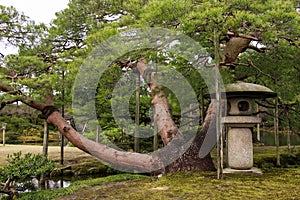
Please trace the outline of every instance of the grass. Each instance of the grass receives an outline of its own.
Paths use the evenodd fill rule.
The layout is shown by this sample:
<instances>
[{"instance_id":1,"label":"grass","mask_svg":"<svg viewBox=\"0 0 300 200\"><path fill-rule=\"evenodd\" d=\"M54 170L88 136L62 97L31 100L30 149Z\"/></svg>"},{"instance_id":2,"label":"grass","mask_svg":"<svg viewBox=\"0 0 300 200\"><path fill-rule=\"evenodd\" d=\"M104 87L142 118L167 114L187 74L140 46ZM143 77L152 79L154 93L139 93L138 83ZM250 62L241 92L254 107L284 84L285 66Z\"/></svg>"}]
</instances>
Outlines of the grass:
<instances>
[{"instance_id":1,"label":"grass","mask_svg":"<svg viewBox=\"0 0 300 200\"><path fill-rule=\"evenodd\" d=\"M239 199L299 199L300 195L299 178L300 180L300 168L292 169L272 169L264 170L263 175L230 174L226 174L223 180L216 179L216 172L205 172L199 173L191 172L170 174L160 179L153 177L149 177L137 175L125 174L121 174L108 177L82 181L76 181L70 187L53 191L43 191L24 195L19 199L55 199L59 200L80 199L84 200L97 199L104 199L141 200L148 199L155 200L174 199L178 200L209 199L222 199L226 200Z\"/></svg>"},{"instance_id":2,"label":"grass","mask_svg":"<svg viewBox=\"0 0 300 200\"><path fill-rule=\"evenodd\" d=\"M91 187L99 186L110 183L126 181L133 180L139 180L144 178L145 177L141 175L125 174L117 174L119 175L114 175L100 178L90 179L79 181L72 183L72 185L66 188L61 188L54 191L55 190L45 190L37 192L27 193L22 194L18 199L27 200L49 200L72 194L79 192L79 194L75 196L78 200L77 196L80 196L81 191L89 191Z\"/></svg>"},{"instance_id":3,"label":"grass","mask_svg":"<svg viewBox=\"0 0 300 200\"><path fill-rule=\"evenodd\" d=\"M127 174L121 174L99 178L72 182L71 186L67 188L62 188L54 191L48 190L33 193L23 194L17 199L28 199L32 200L37 199L55 199L59 200L80 199L132 199L136 200L141 199L165 200L172 199L178 200L193 199L225 199L223 200L242 199L299 199L300 195L300 171L299 164L294 165L295 168L274 168L275 147L254 146L254 162L257 164L264 163L263 175L231 174L224 175L224 179L220 180L216 180L216 172L210 172L194 173L190 172L186 173L182 172L168 175L159 179L155 177ZM85 163L100 162L94 158L76 148L68 147L65 153L65 161L73 166L85 167ZM41 147L31 146L8 146L4 147L0 147L0 162L3 162L2 158L6 157L2 152L11 153L19 150L23 148L22 153L28 151L41 153ZM59 161L60 155L60 147L49 147L49 157ZM280 153L287 155L287 147L280 147ZM292 148L293 153L300 153L300 146ZM7 148L6 152L3 148Z\"/></svg>"}]
</instances>

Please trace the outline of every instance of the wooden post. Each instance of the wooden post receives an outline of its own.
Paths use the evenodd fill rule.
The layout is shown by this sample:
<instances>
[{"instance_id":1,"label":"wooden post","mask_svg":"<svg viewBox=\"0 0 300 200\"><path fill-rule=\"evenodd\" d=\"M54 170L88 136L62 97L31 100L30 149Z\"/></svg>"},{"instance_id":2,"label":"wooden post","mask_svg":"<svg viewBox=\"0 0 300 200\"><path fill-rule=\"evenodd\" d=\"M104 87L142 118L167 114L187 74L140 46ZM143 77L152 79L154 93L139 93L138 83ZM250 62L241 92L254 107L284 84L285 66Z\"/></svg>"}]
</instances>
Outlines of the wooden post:
<instances>
[{"instance_id":1,"label":"wooden post","mask_svg":"<svg viewBox=\"0 0 300 200\"><path fill-rule=\"evenodd\" d=\"M217 158L218 156L217 163L217 178L222 180L223 176L223 139L222 134L221 117L221 97L219 73L220 56L219 55L219 38L217 34L216 29L214 29L214 45L215 61L216 65L215 66L215 73L216 83L215 87L216 101L216 126L217 146Z\"/></svg>"},{"instance_id":2,"label":"wooden post","mask_svg":"<svg viewBox=\"0 0 300 200\"><path fill-rule=\"evenodd\" d=\"M279 142L278 124L278 97L275 97L274 104L275 104L274 113L274 131L275 137L276 153L276 165L279 166L280 166L280 160L279 145L280 145Z\"/></svg>"},{"instance_id":3,"label":"wooden post","mask_svg":"<svg viewBox=\"0 0 300 200\"><path fill-rule=\"evenodd\" d=\"M201 90L201 125L203 123L204 119L204 91L203 93L204 87L202 87Z\"/></svg>"},{"instance_id":4,"label":"wooden post","mask_svg":"<svg viewBox=\"0 0 300 200\"><path fill-rule=\"evenodd\" d=\"M139 119L140 111L140 75L138 71L137 70L136 83L136 99L135 116L135 129L134 146L134 150L135 152L139 152L140 151L139 136L139 123L140 117Z\"/></svg>"},{"instance_id":5,"label":"wooden post","mask_svg":"<svg viewBox=\"0 0 300 200\"><path fill-rule=\"evenodd\" d=\"M3 137L2 135L3 139L2 137L3 142L3 146L5 146L5 128L3 128Z\"/></svg>"},{"instance_id":6,"label":"wooden post","mask_svg":"<svg viewBox=\"0 0 300 200\"><path fill-rule=\"evenodd\" d=\"M287 139L288 153L289 157L291 154L291 146L290 131L290 126L289 119L288 119L287 134Z\"/></svg>"},{"instance_id":7,"label":"wooden post","mask_svg":"<svg viewBox=\"0 0 300 200\"><path fill-rule=\"evenodd\" d=\"M65 114L64 111L65 107L64 109L65 99L65 95L64 82L65 76L65 72L63 69L62 74L62 85L63 83L62 88L62 108L61 106L62 111L60 112L62 112L62 116L64 119L65 115L64 117ZM60 164L63 165L64 163L64 135L61 134L61 147Z\"/></svg>"},{"instance_id":8,"label":"wooden post","mask_svg":"<svg viewBox=\"0 0 300 200\"><path fill-rule=\"evenodd\" d=\"M44 159L47 158L48 154L48 143L49 133L48 124L45 119L44 124L44 129L43 144L43 151L42 155ZM44 189L45 187L45 174L41 174L40 179L40 187Z\"/></svg>"},{"instance_id":9,"label":"wooden post","mask_svg":"<svg viewBox=\"0 0 300 200\"><path fill-rule=\"evenodd\" d=\"M257 124L257 139L259 142L261 137L260 134L260 124ZM257 113L259 112L259 106L260 105L256 104L256 109ZM257 116L259 119L259 115L258 113Z\"/></svg>"},{"instance_id":10,"label":"wooden post","mask_svg":"<svg viewBox=\"0 0 300 200\"><path fill-rule=\"evenodd\" d=\"M99 143L99 126L97 124L96 135L96 142Z\"/></svg>"},{"instance_id":11,"label":"wooden post","mask_svg":"<svg viewBox=\"0 0 300 200\"><path fill-rule=\"evenodd\" d=\"M45 159L48 155L48 143L49 133L48 124L45 119L44 124L44 129L43 144L43 156Z\"/></svg>"}]
</instances>

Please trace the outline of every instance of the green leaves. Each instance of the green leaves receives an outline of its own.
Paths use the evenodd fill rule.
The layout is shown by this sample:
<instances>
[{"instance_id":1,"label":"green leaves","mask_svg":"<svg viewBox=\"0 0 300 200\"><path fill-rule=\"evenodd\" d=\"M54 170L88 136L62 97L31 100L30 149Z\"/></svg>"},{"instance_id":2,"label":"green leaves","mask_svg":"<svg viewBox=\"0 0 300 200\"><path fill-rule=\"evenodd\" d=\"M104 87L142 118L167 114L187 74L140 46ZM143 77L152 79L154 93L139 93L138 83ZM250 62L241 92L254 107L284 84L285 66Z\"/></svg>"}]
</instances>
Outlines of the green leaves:
<instances>
[{"instance_id":1,"label":"green leaves","mask_svg":"<svg viewBox=\"0 0 300 200\"><path fill-rule=\"evenodd\" d=\"M0 173L0 181L5 181L9 179L17 181L22 181L32 176L38 176L42 174L48 173L53 169L57 166L56 165L55 162L46 158L44 158L39 154L34 154L28 153L23 156L22 157L22 152L18 152L10 155L8 155L7 160L9 163L3 167Z\"/></svg>"},{"instance_id":2,"label":"green leaves","mask_svg":"<svg viewBox=\"0 0 300 200\"><path fill-rule=\"evenodd\" d=\"M144 23L148 25L149 26L162 26L171 28L179 25L179 23L178 19L179 19L185 16L191 8L192 5L191 5L190 1L176 0L166 0L162 1L156 0L152 0L154 1L149 1L149 3L143 8L140 16L142 23Z\"/></svg>"}]
</instances>

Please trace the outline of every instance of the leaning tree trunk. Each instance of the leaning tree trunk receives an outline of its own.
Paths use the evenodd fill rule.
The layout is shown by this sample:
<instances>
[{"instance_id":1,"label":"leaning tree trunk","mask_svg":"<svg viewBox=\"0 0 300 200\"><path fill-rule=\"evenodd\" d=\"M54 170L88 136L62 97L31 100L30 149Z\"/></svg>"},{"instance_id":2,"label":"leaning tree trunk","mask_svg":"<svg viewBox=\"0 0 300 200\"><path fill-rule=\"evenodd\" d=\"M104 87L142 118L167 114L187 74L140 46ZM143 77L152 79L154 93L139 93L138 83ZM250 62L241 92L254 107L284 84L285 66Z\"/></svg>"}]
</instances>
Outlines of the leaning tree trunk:
<instances>
[{"instance_id":1,"label":"leaning tree trunk","mask_svg":"<svg viewBox=\"0 0 300 200\"><path fill-rule=\"evenodd\" d=\"M145 78L149 78L144 76L150 76L150 86L151 91L152 95L152 101L151 103L154 108L155 112L154 117L154 121L160 134L164 144L167 145L174 139L179 140L184 140L182 134L174 122L169 111L170 111L167 95L165 94L163 89L160 85L156 83L155 79L161 78L161 72L153 72L146 74L145 73L148 67L144 62L137 62L137 68L140 74ZM215 117L215 106L214 102L209 108L206 118L203 124L202 130L199 132L191 143L190 147L176 160L172 163L166 167L165 172L186 171L211 171L215 169L211 156L209 154L203 158L200 158L199 155L200 148L203 142L209 126L214 124L210 123L213 122ZM176 144L183 144L184 142L176 142ZM171 157L176 157L176 155L171 155ZM175 150L174 154L178 153Z\"/></svg>"}]
</instances>

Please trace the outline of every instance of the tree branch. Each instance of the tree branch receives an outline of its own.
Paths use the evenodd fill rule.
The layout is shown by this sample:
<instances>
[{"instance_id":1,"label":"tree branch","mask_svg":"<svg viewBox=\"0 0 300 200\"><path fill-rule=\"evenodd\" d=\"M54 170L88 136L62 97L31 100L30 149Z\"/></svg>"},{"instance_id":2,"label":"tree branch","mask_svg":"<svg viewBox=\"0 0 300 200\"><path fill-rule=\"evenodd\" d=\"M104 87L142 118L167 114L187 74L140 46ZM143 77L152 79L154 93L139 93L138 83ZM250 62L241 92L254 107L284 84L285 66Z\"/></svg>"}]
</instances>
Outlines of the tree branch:
<instances>
[{"instance_id":1,"label":"tree branch","mask_svg":"<svg viewBox=\"0 0 300 200\"><path fill-rule=\"evenodd\" d=\"M266 49L267 48L259 48L253 45L249 45L248 48L249 49L251 49L261 53L264 53Z\"/></svg>"},{"instance_id":2,"label":"tree branch","mask_svg":"<svg viewBox=\"0 0 300 200\"><path fill-rule=\"evenodd\" d=\"M6 101L8 100L4 100L1 102L0 109L1 111L6 105L15 103L16 102L20 101L21 100L17 98L17 99Z\"/></svg>"},{"instance_id":3,"label":"tree branch","mask_svg":"<svg viewBox=\"0 0 300 200\"><path fill-rule=\"evenodd\" d=\"M248 39L255 41L259 41L262 40L252 35L251 34L251 33L247 35L239 33L240 34L237 34L232 31L228 31L227 34L228 35L232 37L238 37Z\"/></svg>"},{"instance_id":4,"label":"tree branch","mask_svg":"<svg viewBox=\"0 0 300 200\"><path fill-rule=\"evenodd\" d=\"M274 77L269 74L268 74L263 71L258 67L249 59L248 58L248 63L223 63L222 66L226 66L228 67L235 68L236 66L240 66L251 67L255 69L261 74L271 79L275 82L277 81L277 78ZM247 76L249 75L244 75ZM241 79L240 77L239 79Z\"/></svg>"}]
</instances>

